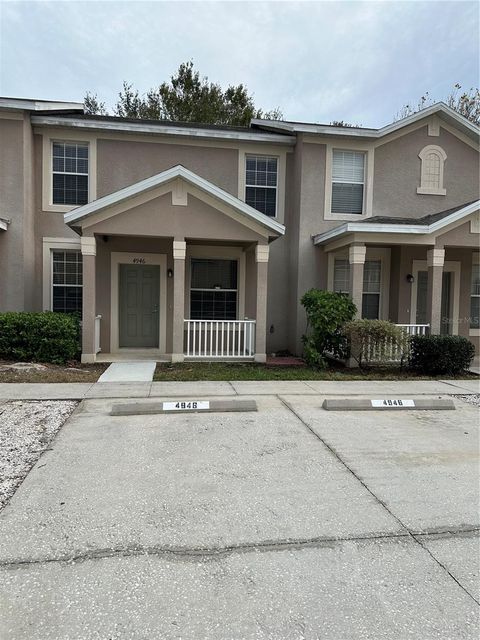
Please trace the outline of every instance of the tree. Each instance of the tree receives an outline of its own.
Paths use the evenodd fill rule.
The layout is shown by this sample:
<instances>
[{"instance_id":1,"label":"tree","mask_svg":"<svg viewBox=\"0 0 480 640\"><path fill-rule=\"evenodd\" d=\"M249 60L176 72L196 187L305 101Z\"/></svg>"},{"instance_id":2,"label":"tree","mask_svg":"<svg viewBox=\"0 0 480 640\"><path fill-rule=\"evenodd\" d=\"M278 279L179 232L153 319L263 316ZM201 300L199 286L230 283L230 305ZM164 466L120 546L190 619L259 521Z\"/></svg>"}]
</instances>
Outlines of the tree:
<instances>
[{"instance_id":1,"label":"tree","mask_svg":"<svg viewBox=\"0 0 480 640\"><path fill-rule=\"evenodd\" d=\"M445 101L448 106L475 124L480 125L480 93L478 88L461 91L462 87L459 83L456 83ZM405 104L396 115L395 120L401 119L418 112L430 106L435 103L428 92L425 92L415 104Z\"/></svg>"},{"instance_id":2,"label":"tree","mask_svg":"<svg viewBox=\"0 0 480 640\"><path fill-rule=\"evenodd\" d=\"M208 77L201 77L198 71L194 69L193 61L180 64L177 71L168 82L164 82L156 88L152 88L143 96L129 83L124 81L114 111L115 115L122 117L204 123L237 126L248 126L252 118L281 119L283 115L278 108L264 113L261 109L255 107L253 98L243 84L228 86L224 91L219 84L209 82ZM87 93L85 101L89 98L90 113L94 113L95 103L104 107L103 103L99 103L96 97Z\"/></svg>"},{"instance_id":3,"label":"tree","mask_svg":"<svg viewBox=\"0 0 480 640\"><path fill-rule=\"evenodd\" d=\"M106 115L107 111L104 102L100 102L96 94L91 94L87 92L84 99L84 110L86 114L95 115Z\"/></svg>"}]
</instances>

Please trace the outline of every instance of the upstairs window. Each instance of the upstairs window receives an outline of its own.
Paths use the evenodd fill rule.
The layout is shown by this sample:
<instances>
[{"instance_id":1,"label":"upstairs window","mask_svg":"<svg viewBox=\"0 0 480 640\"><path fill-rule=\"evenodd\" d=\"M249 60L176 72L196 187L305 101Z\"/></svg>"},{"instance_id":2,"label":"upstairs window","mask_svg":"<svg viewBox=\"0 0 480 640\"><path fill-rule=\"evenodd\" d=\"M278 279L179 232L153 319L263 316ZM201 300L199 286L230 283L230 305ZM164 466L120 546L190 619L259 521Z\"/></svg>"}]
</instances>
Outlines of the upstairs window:
<instances>
[{"instance_id":1,"label":"upstairs window","mask_svg":"<svg viewBox=\"0 0 480 640\"><path fill-rule=\"evenodd\" d=\"M89 160L88 155L88 144L84 143L54 142L52 151L53 197L52 203L63 205L82 205L88 203L88 166Z\"/></svg>"},{"instance_id":2,"label":"upstairs window","mask_svg":"<svg viewBox=\"0 0 480 640\"><path fill-rule=\"evenodd\" d=\"M421 162L421 178L420 185L417 189L417 194L436 195L446 195L446 191L443 186L444 164L447 157L444 151L441 147L434 145L428 145L422 149L419 155Z\"/></svg>"},{"instance_id":3,"label":"upstairs window","mask_svg":"<svg viewBox=\"0 0 480 640\"><path fill-rule=\"evenodd\" d=\"M72 251L54 250L52 253L52 311L66 313L82 313L82 256L80 251Z\"/></svg>"},{"instance_id":4,"label":"upstairs window","mask_svg":"<svg viewBox=\"0 0 480 640\"><path fill-rule=\"evenodd\" d=\"M246 183L245 202L250 206L270 217L275 217L277 209L278 158L274 157L260 156L246 156Z\"/></svg>"},{"instance_id":5,"label":"upstairs window","mask_svg":"<svg viewBox=\"0 0 480 640\"><path fill-rule=\"evenodd\" d=\"M235 320L237 316L237 261L221 259L191 259L190 317L194 320Z\"/></svg>"},{"instance_id":6,"label":"upstairs window","mask_svg":"<svg viewBox=\"0 0 480 640\"><path fill-rule=\"evenodd\" d=\"M365 153L345 150L333 150L332 185L331 214L350 214L361 215L364 211L365 164Z\"/></svg>"}]
</instances>

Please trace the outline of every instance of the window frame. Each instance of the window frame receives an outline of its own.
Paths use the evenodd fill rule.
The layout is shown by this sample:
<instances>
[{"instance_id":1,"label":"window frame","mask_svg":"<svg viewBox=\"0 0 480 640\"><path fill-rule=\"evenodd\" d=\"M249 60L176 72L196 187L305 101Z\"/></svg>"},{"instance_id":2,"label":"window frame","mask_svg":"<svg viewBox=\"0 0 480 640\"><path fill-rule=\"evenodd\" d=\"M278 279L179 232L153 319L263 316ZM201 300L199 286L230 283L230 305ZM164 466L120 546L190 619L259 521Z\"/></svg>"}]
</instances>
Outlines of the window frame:
<instances>
[{"instance_id":1,"label":"window frame","mask_svg":"<svg viewBox=\"0 0 480 640\"><path fill-rule=\"evenodd\" d=\"M58 313L77 313L77 311L67 312L69 311L55 311L53 307L54 303L54 288L76 287L82 289L82 310L83 308L83 258L81 248L77 249L71 248L59 248L55 247L50 250L51 271L50 284L50 311ZM79 254L82 258L82 284L54 284L54 271L53 267L54 263L54 252L73 253Z\"/></svg>"},{"instance_id":2,"label":"window frame","mask_svg":"<svg viewBox=\"0 0 480 640\"><path fill-rule=\"evenodd\" d=\"M239 318L239 293L240 267L239 260L235 258L217 257L192 256L189 260L189 319L196 321L224 322L233 321L237 321ZM222 288L208 288L192 287L192 275L193 273L192 264L194 260L199 261L215 261L236 262L236 289L230 288L226 289ZM228 319L210 318L192 318L191 307L191 291L216 292L235 292L235 318Z\"/></svg>"},{"instance_id":3,"label":"window frame","mask_svg":"<svg viewBox=\"0 0 480 640\"><path fill-rule=\"evenodd\" d=\"M275 215L271 216L267 214L262 214L273 219L278 219L279 197L279 188L280 160L279 156L274 154L254 153L245 153L244 160L244 201L248 204L246 200L247 188L275 189ZM249 158L254 158L256 159L261 158L266 160L273 159L276 161L276 186L266 185L249 184L247 180L247 163ZM256 209L254 209L260 213L264 213Z\"/></svg>"},{"instance_id":4,"label":"window frame","mask_svg":"<svg viewBox=\"0 0 480 640\"><path fill-rule=\"evenodd\" d=\"M324 194L325 192L323 218L324 220L345 221L356 221L368 218L373 215L373 190L374 160L375 148L374 143L338 140L334 144L325 140L325 171ZM333 176L333 150L360 152L365 153L364 178L363 211L362 214L349 214L332 213L331 209Z\"/></svg>"},{"instance_id":5,"label":"window frame","mask_svg":"<svg viewBox=\"0 0 480 640\"><path fill-rule=\"evenodd\" d=\"M474 252L472 255L472 270L470 282L470 287L469 304L470 308L469 310L471 315L471 302L473 297L479 297L480 299L480 294L472 294L473 274L473 267L477 266L480 270L480 253ZM471 320L470 318L469 331L469 336L480 336L480 327L471 327Z\"/></svg>"},{"instance_id":6,"label":"window frame","mask_svg":"<svg viewBox=\"0 0 480 640\"><path fill-rule=\"evenodd\" d=\"M335 215L345 215L358 217L363 216L365 212L366 200L365 196L366 194L366 175L367 155L365 151L336 148L332 148L332 166L331 189L330 214ZM333 203L333 193L335 184L362 185L362 210L360 213L332 211ZM363 177L362 181L356 181L341 179L335 179L333 175L333 170L335 159L335 153L350 153L363 156Z\"/></svg>"},{"instance_id":7,"label":"window frame","mask_svg":"<svg viewBox=\"0 0 480 640\"><path fill-rule=\"evenodd\" d=\"M422 149L418 155L421 162L420 181L420 185L417 189L417 194L424 195L438 195L442 196L446 195L446 190L444 187L444 167L447 156L443 148L437 145L427 145ZM428 157L435 154L439 160L439 184L437 188L426 184L428 175L427 172L428 167L427 163Z\"/></svg>"},{"instance_id":8,"label":"window frame","mask_svg":"<svg viewBox=\"0 0 480 640\"><path fill-rule=\"evenodd\" d=\"M75 205L53 204L53 143L88 144L88 202L94 201L97 197L97 137L92 135L85 135L85 133L69 132L67 136L63 137L57 135L43 134L42 153L42 211L65 213L84 205Z\"/></svg>"},{"instance_id":9,"label":"window frame","mask_svg":"<svg viewBox=\"0 0 480 640\"><path fill-rule=\"evenodd\" d=\"M90 161L90 146L88 142L57 140L59 139L51 139L52 154L51 156L52 162L51 169L52 191L52 205L55 206L59 205L64 206L78 207L89 202L89 185L90 177L89 173ZM87 176L87 202L81 204L77 203L73 204L63 203L56 203L53 201L54 197L54 175L60 175ZM75 145L78 149L78 146L86 147L87 151L87 171L83 172L75 171L77 172L65 171L67 170L61 171L55 170L54 165L55 156L54 153L54 146L59 144L68 145ZM76 159L78 162L78 155Z\"/></svg>"},{"instance_id":10,"label":"window frame","mask_svg":"<svg viewBox=\"0 0 480 640\"><path fill-rule=\"evenodd\" d=\"M363 311L364 303L364 297L367 295L374 295L378 296L378 313L376 318L370 318L368 319L382 320L382 305L383 275L383 262L381 258L377 257L366 257L364 264L362 290L362 308L360 311L360 318L365 319ZM380 269L378 285L378 291L365 291L365 267L368 262L373 263L377 263L380 265Z\"/></svg>"}]
</instances>

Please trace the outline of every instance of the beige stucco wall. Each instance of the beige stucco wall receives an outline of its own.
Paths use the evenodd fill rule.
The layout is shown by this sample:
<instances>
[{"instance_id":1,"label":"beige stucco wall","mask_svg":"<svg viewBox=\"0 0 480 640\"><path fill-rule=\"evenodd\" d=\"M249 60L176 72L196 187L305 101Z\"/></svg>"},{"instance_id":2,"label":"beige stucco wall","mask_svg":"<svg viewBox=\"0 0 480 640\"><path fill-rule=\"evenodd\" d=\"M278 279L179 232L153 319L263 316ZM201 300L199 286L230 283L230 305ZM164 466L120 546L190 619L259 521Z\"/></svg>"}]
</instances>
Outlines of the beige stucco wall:
<instances>
[{"instance_id":1,"label":"beige stucco wall","mask_svg":"<svg viewBox=\"0 0 480 640\"><path fill-rule=\"evenodd\" d=\"M0 118L0 217L11 220L7 231L0 233L0 311L15 310L33 310L34 272L33 176L33 135L28 117L16 115L22 119Z\"/></svg>"},{"instance_id":2,"label":"beige stucco wall","mask_svg":"<svg viewBox=\"0 0 480 640\"><path fill-rule=\"evenodd\" d=\"M427 124L408 134L397 138L391 142L376 147L374 157L373 215L419 217L428 214L442 211L479 198L479 155L476 150L442 127L439 136L429 136ZM426 145L436 145L441 147L447 155L444 167L444 184L446 196L416 194L416 190L420 185L421 162L418 154Z\"/></svg>"},{"instance_id":3,"label":"beige stucco wall","mask_svg":"<svg viewBox=\"0 0 480 640\"><path fill-rule=\"evenodd\" d=\"M213 143L202 146L147 142L130 142L126 136L125 140L117 140L97 139L97 196L101 197L179 164L236 196L238 192L238 150L215 147Z\"/></svg>"}]
</instances>

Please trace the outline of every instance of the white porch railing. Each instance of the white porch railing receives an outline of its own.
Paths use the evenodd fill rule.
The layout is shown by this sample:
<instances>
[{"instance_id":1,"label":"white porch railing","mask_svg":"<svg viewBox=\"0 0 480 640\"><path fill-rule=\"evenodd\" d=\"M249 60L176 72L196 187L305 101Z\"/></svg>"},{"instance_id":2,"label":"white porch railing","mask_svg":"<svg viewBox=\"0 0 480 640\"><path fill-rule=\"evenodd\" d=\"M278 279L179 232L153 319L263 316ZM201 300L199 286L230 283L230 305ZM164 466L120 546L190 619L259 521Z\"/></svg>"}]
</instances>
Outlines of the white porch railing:
<instances>
[{"instance_id":1,"label":"white porch railing","mask_svg":"<svg viewBox=\"0 0 480 640\"><path fill-rule=\"evenodd\" d=\"M99 353L101 351L100 344L100 334L101 322L102 316L98 314L95 318L94 335L95 353Z\"/></svg>"},{"instance_id":2,"label":"white porch railing","mask_svg":"<svg viewBox=\"0 0 480 640\"><path fill-rule=\"evenodd\" d=\"M253 359L255 352L255 334L256 320L238 320L233 321L219 320L192 320L184 319L185 331L184 355L190 358L206 358L211 359L232 358Z\"/></svg>"},{"instance_id":3,"label":"white porch railing","mask_svg":"<svg viewBox=\"0 0 480 640\"><path fill-rule=\"evenodd\" d=\"M413 336L422 335L427 335L429 328L429 324L396 324L397 327L402 328L405 334L405 339L400 342L392 340L386 340L382 345L367 345L367 357L370 362L392 362L390 363L401 362L409 353L409 338Z\"/></svg>"}]
</instances>

